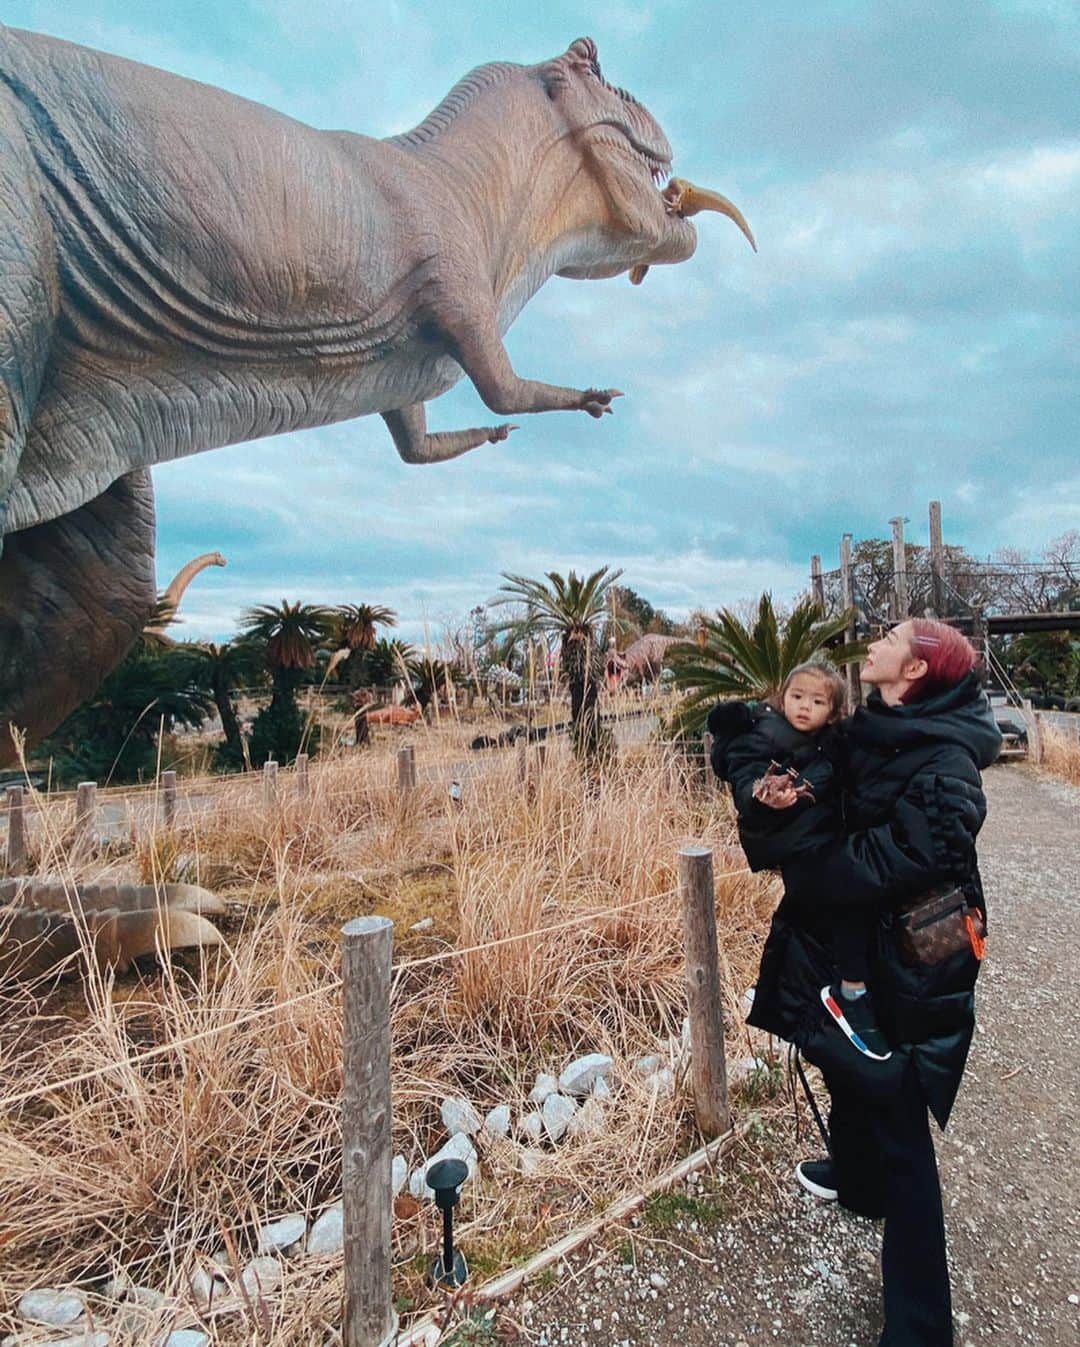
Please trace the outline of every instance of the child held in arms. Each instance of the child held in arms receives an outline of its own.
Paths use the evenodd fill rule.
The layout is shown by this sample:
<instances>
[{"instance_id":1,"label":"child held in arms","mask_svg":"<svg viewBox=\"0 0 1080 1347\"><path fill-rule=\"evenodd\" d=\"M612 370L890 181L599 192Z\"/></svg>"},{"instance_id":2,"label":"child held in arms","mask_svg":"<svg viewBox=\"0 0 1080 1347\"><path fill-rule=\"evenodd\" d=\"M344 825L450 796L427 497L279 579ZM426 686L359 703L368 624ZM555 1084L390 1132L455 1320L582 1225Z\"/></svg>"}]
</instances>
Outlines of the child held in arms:
<instances>
[{"instance_id":1,"label":"child held in arms","mask_svg":"<svg viewBox=\"0 0 1080 1347\"><path fill-rule=\"evenodd\" d=\"M719 702L709 714L707 725L714 737L712 764L716 775L730 784L737 814L740 840L752 871L780 868L796 857L804 862L814 850L834 841L840 832L839 793L836 771L843 744L837 726L845 711L845 687L841 675L829 664L814 661L799 665L786 677L775 700L762 703ZM838 908L828 921L840 983L822 992L826 1008L854 1048L871 1059L885 1060L892 1054L877 1022L867 985L872 919L853 908Z\"/></svg>"}]
</instances>

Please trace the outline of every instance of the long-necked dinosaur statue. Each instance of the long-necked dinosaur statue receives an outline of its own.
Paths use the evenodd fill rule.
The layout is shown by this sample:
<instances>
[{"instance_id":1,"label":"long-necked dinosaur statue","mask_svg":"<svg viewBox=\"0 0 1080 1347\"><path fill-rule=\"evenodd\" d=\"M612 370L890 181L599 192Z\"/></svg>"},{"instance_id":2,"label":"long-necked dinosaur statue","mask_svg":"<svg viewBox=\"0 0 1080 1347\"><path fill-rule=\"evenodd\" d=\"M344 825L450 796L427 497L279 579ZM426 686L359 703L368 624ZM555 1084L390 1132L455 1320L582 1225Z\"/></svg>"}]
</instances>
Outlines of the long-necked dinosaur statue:
<instances>
[{"instance_id":1,"label":"long-necked dinosaur statue","mask_svg":"<svg viewBox=\"0 0 1080 1347\"><path fill-rule=\"evenodd\" d=\"M165 631L168 624L174 620L181 600L192 580L205 569L211 566L224 567L227 563L220 552L215 551L199 555L184 565L173 578L160 598L153 619L144 628L143 635L167 644L172 644Z\"/></svg>"},{"instance_id":2,"label":"long-necked dinosaur statue","mask_svg":"<svg viewBox=\"0 0 1080 1347\"><path fill-rule=\"evenodd\" d=\"M187 884L144 885L81 885L38 879L11 879L0 881L0 981L17 978L26 982L49 972L78 970L81 956L91 956L99 967L125 968L137 957L162 949L222 945L221 935L205 916L224 913L224 902L207 890Z\"/></svg>"},{"instance_id":3,"label":"long-necked dinosaur statue","mask_svg":"<svg viewBox=\"0 0 1080 1347\"><path fill-rule=\"evenodd\" d=\"M150 617L154 602L152 465L218 446L374 413L382 414L399 453L408 463L437 463L508 435L512 424L428 434L423 405L467 374L486 406L500 416L571 409L602 417L619 390L559 387L517 375L501 335L549 277L604 278L690 258L697 239L686 213L716 209L750 231L732 203L677 179L660 189L673 155L662 129L639 102L603 79L594 42L579 38L561 56L531 66L496 63L473 70L414 130L382 141L349 132L319 131L227 92L46 36L0 28L0 466L0 764L11 757L8 724L24 727L32 743L60 721L122 657Z\"/></svg>"}]
</instances>

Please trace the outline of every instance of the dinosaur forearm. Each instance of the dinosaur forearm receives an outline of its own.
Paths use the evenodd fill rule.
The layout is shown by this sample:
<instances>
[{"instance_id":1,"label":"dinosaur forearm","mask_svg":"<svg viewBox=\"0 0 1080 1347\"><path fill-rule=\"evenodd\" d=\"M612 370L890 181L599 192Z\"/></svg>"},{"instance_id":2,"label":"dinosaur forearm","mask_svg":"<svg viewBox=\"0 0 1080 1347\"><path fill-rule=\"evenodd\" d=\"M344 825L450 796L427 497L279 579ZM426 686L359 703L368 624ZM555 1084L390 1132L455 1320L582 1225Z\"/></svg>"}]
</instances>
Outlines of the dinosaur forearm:
<instances>
[{"instance_id":1,"label":"dinosaur forearm","mask_svg":"<svg viewBox=\"0 0 1080 1347\"><path fill-rule=\"evenodd\" d=\"M447 461L481 445L505 440L514 426L481 427L449 432L430 433L426 432L426 413L423 403L382 414L401 458L408 464L428 464Z\"/></svg>"},{"instance_id":2,"label":"dinosaur forearm","mask_svg":"<svg viewBox=\"0 0 1080 1347\"><path fill-rule=\"evenodd\" d=\"M464 369L487 406L497 414L507 415L560 410L585 411L597 418L611 410L610 402L621 394L619 390L575 389L521 378L515 373L498 332L493 312L484 310L463 315L448 326L447 334L455 357Z\"/></svg>"}]
</instances>

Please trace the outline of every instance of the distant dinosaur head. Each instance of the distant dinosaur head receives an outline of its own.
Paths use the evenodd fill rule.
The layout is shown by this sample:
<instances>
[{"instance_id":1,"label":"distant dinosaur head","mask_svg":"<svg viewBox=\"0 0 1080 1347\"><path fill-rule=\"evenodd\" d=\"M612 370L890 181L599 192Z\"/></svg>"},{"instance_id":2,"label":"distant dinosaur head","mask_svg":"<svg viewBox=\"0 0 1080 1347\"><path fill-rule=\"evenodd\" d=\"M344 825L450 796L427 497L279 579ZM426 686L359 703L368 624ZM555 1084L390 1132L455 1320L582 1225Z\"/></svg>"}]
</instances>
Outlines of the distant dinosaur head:
<instances>
[{"instance_id":1,"label":"distant dinosaur head","mask_svg":"<svg viewBox=\"0 0 1080 1347\"><path fill-rule=\"evenodd\" d=\"M552 115L582 157L586 178L607 204L607 218L595 240L589 240L573 263L560 268L559 275L583 279L605 278L628 270L638 284L650 264L682 262L693 254L697 241L695 228L684 218L701 210L714 210L732 217L753 244L748 226L736 208L724 197L675 179L665 188L672 164L672 148L657 121L636 98L603 78L594 41L580 37L561 56L533 68L551 105Z\"/></svg>"}]
</instances>

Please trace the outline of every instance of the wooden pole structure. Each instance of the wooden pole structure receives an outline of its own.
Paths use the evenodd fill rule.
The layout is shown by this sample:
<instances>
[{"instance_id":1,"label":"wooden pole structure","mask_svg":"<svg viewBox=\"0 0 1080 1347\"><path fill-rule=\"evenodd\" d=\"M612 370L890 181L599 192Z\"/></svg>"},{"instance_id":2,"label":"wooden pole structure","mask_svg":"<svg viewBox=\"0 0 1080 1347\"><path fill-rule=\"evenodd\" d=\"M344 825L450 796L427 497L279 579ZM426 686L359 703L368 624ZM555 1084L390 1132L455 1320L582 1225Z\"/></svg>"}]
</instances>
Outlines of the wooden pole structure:
<instances>
[{"instance_id":1,"label":"wooden pole structure","mask_svg":"<svg viewBox=\"0 0 1080 1347\"><path fill-rule=\"evenodd\" d=\"M908 579L904 539L904 517L896 517L890 520L892 531L893 577L893 610L892 614L897 621L902 621L908 618L910 611Z\"/></svg>"},{"instance_id":2,"label":"wooden pole structure","mask_svg":"<svg viewBox=\"0 0 1080 1347\"><path fill-rule=\"evenodd\" d=\"M309 755L305 753L299 753L295 759L297 797L302 801L307 800L310 794L309 765Z\"/></svg>"},{"instance_id":3,"label":"wooden pole structure","mask_svg":"<svg viewBox=\"0 0 1080 1347\"><path fill-rule=\"evenodd\" d=\"M526 781L528 773L528 753L527 740L523 738L518 741L516 748L518 781L522 783Z\"/></svg>"},{"instance_id":4,"label":"wooden pole structure","mask_svg":"<svg viewBox=\"0 0 1080 1347\"><path fill-rule=\"evenodd\" d=\"M712 852L706 848L686 847L679 851L679 885L683 908L684 953L690 1029L692 1074L697 1125L707 1140L720 1135L729 1128L730 1118L724 1049L724 1038L716 926Z\"/></svg>"},{"instance_id":5,"label":"wooden pole structure","mask_svg":"<svg viewBox=\"0 0 1080 1347\"><path fill-rule=\"evenodd\" d=\"M845 610L852 610L854 603L853 579L851 561L851 533L844 533L841 538L840 549L842 603ZM856 666L849 662L845 667L845 675L848 685L849 705L852 709L861 703L861 686ZM843 644L848 645L856 640L855 619L853 615L845 630Z\"/></svg>"},{"instance_id":6,"label":"wooden pole structure","mask_svg":"<svg viewBox=\"0 0 1080 1347\"><path fill-rule=\"evenodd\" d=\"M278 764L275 760L269 759L264 763L263 776L263 804L265 809L272 810L277 804L278 775Z\"/></svg>"},{"instance_id":7,"label":"wooden pole structure","mask_svg":"<svg viewBox=\"0 0 1080 1347\"><path fill-rule=\"evenodd\" d=\"M24 872L26 861L25 797L24 788L20 786L13 786L8 788L8 826L6 866L8 875L18 875Z\"/></svg>"},{"instance_id":8,"label":"wooden pole structure","mask_svg":"<svg viewBox=\"0 0 1080 1347\"><path fill-rule=\"evenodd\" d=\"M406 797L417 786L417 779L414 745L405 745L398 750L397 757L398 781L399 794Z\"/></svg>"},{"instance_id":9,"label":"wooden pole structure","mask_svg":"<svg viewBox=\"0 0 1080 1347\"><path fill-rule=\"evenodd\" d=\"M929 505L929 527L930 559L932 578L932 599L936 617L941 618L946 614L946 602L944 578L945 560L942 532L941 506L939 501L931 501Z\"/></svg>"},{"instance_id":10,"label":"wooden pole structure","mask_svg":"<svg viewBox=\"0 0 1080 1347\"><path fill-rule=\"evenodd\" d=\"M820 555L814 553L811 557L811 596L814 603L823 609L825 605L824 588Z\"/></svg>"},{"instance_id":11,"label":"wooden pole structure","mask_svg":"<svg viewBox=\"0 0 1080 1347\"><path fill-rule=\"evenodd\" d=\"M389 1004L393 924L388 918L366 917L350 921L342 930L343 1029L342 1169L344 1254L344 1300L343 1347L388 1347L397 1335L397 1320L391 1297L391 1116Z\"/></svg>"},{"instance_id":12,"label":"wooden pole structure","mask_svg":"<svg viewBox=\"0 0 1080 1347\"><path fill-rule=\"evenodd\" d=\"M162 788L164 828L169 831L174 828L176 820L177 796L177 776L175 770L165 770L161 775Z\"/></svg>"},{"instance_id":13,"label":"wooden pole structure","mask_svg":"<svg viewBox=\"0 0 1080 1347\"><path fill-rule=\"evenodd\" d=\"M74 842L76 851L82 853L90 850L92 843L92 830L96 814L96 798L97 786L95 782L80 782L77 787L75 821L75 835Z\"/></svg>"}]
</instances>

